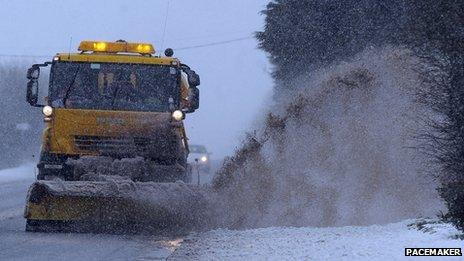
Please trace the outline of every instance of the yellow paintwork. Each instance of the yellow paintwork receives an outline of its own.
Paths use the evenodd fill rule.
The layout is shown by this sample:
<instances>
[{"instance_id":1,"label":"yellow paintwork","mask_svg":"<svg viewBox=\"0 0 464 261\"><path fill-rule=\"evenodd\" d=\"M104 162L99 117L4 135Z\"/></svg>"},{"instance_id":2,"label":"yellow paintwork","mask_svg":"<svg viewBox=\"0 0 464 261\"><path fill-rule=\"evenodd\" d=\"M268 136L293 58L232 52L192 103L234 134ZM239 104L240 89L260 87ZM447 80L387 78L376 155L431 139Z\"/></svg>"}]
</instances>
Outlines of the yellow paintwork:
<instances>
[{"instance_id":1,"label":"yellow paintwork","mask_svg":"<svg viewBox=\"0 0 464 261\"><path fill-rule=\"evenodd\" d=\"M156 132L157 128L162 128L168 125L173 126L170 113L123 111L95 110L69 109L58 108L54 110L51 121L47 123L47 130L45 134L49 138L44 140L43 148L48 147L51 153L71 155L98 155L98 152L80 151L74 146L74 136L78 135L87 136L112 137L130 136L137 137L146 137ZM179 136L183 141L187 147L187 141L183 124L181 122L175 125Z\"/></svg>"},{"instance_id":2,"label":"yellow paintwork","mask_svg":"<svg viewBox=\"0 0 464 261\"><path fill-rule=\"evenodd\" d=\"M127 53L152 54L156 53L155 52L153 45L148 43L140 43L116 42L94 41L82 41L79 46L78 50L81 51L103 52L114 53L122 52Z\"/></svg>"},{"instance_id":3,"label":"yellow paintwork","mask_svg":"<svg viewBox=\"0 0 464 261\"><path fill-rule=\"evenodd\" d=\"M89 54L85 53L79 54L81 53L60 53L55 56L60 61L70 62L74 62L113 63L123 63L142 64L165 65L172 65L176 66L180 64L179 60L177 58L167 57L156 57L136 55L119 54L107 53L91 53Z\"/></svg>"},{"instance_id":4,"label":"yellow paintwork","mask_svg":"<svg viewBox=\"0 0 464 261\"><path fill-rule=\"evenodd\" d=\"M67 196L63 197L50 195L43 198L40 202L34 203L28 200L24 213L24 217L29 220L58 221L78 221L87 222L91 225L103 224L119 222L140 222L144 218L150 218L155 220L159 218L164 218L163 211L151 212L147 215L146 205L138 204L130 200L119 198L89 197L77 197Z\"/></svg>"},{"instance_id":5,"label":"yellow paintwork","mask_svg":"<svg viewBox=\"0 0 464 261\"><path fill-rule=\"evenodd\" d=\"M38 203L27 202L24 217L28 219L39 220L64 220L68 221L77 220L93 219L98 218L100 205L101 202L97 199L76 198L68 197L54 197L45 199L42 202Z\"/></svg>"},{"instance_id":6,"label":"yellow paintwork","mask_svg":"<svg viewBox=\"0 0 464 261\"><path fill-rule=\"evenodd\" d=\"M88 221L95 222L102 221L106 219L114 220L118 218L122 220L129 217L135 212L133 203L118 199L114 199L94 197L68 197L48 196L37 203L27 202L24 214L24 217L31 220L43 220L66 221Z\"/></svg>"}]
</instances>

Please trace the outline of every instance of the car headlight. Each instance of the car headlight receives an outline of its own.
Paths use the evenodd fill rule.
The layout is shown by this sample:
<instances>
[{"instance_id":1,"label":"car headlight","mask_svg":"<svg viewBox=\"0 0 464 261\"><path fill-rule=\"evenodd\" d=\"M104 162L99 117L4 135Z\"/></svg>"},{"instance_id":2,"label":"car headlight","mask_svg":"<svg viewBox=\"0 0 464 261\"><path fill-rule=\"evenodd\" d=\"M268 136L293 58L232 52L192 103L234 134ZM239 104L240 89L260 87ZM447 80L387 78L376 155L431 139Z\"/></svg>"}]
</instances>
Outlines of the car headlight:
<instances>
[{"instance_id":1,"label":"car headlight","mask_svg":"<svg viewBox=\"0 0 464 261\"><path fill-rule=\"evenodd\" d=\"M206 156L202 156L200 160L203 162L206 162L208 160Z\"/></svg>"},{"instance_id":2,"label":"car headlight","mask_svg":"<svg viewBox=\"0 0 464 261\"><path fill-rule=\"evenodd\" d=\"M53 109L52 107L47 105L48 106L44 106L42 110L43 113L46 117L50 117L53 113Z\"/></svg>"},{"instance_id":3,"label":"car headlight","mask_svg":"<svg viewBox=\"0 0 464 261\"><path fill-rule=\"evenodd\" d=\"M173 119L175 119L177 121L181 121L184 117L184 116L183 112L179 110L175 110L172 114Z\"/></svg>"}]
</instances>

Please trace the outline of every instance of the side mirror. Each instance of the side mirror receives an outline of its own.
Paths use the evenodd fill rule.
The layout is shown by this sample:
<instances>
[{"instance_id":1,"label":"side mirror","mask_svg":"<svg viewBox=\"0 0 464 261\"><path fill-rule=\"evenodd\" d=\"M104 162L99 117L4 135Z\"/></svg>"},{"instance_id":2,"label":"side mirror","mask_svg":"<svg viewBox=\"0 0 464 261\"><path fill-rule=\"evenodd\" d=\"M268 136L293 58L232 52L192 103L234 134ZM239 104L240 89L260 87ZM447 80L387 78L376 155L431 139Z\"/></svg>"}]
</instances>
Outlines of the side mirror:
<instances>
[{"instance_id":1,"label":"side mirror","mask_svg":"<svg viewBox=\"0 0 464 261\"><path fill-rule=\"evenodd\" d=\"M189 99L190 103L187 112L188 113L194 112L195 110L199 108L200 92L198 88L194 87L190 87L189 90Z\"/></svg>"},{"instance_id":2,"label":"side mirror","mask_svg":"<svg viewBox=\"0 0 464 261\"><path fill-rule=\"evenodd\" d=\"M26 97L27 102L32 106L37 106L38 98L38 83L37 79L30 79L27 84L27 88Z\"/></svg>"},{"instance_id":3,"label":"side mirror","mask_svg":"<svg viewBox=\"0 0 464 261\"><path fill-rule=\"evenodd\" d=\"M200 85L200 77L196 72L192 70L192 72L191 70L189 74L188 72L188 76L189 84L190 86L194 86L195 87Z\"/></svg>"},{"instance_id":4,"label":"side mirror","mask_svg":"<svg viewBox=\"0 0 464 261\"><path fill-rule=\"evenodd\" d=\"M27 79L31 80L35 80L39 79L40 73L40 68L41 67L33 65L35 66L32 66L32 67L28 69L27 74Z\"/></svg>"},{"instance_id":5,"label":"side mirror","mask_svg":"<svg viewBox=\"0 0 464 261\"><path fill-rule=\"evenodd\" d=\"M36 64L32 65L32 67L27 70L27 79L29 80L27 84L26 96L26 100L31 106L40 107L43 105L37 105L38 101L38 95L39 97L38 88L38 82L40 75L40 67L45 67L53 63L51 62L46 62L42 64Z\"/></svg>"}]
</instances>

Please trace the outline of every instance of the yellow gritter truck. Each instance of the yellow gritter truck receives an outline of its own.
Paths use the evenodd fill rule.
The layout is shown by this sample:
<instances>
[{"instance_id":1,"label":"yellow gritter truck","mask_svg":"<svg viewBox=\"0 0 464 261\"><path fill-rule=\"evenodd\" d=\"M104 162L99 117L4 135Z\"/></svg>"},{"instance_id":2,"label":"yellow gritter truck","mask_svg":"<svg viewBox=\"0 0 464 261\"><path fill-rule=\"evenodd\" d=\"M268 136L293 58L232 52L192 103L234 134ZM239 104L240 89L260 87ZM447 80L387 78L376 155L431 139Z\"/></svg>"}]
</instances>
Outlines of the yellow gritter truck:
<instances>
[{"instance_id":1,"label":"yellow gritter truck","mask_svg":"<svg viewBox=\"0 0 464 261\"><path fill-rule=\"evenodd\" d=\"M168 186L178 186L185 191L192 192L192 188L185 184L190 182L191 174L187 163L188 141L183 123L186 113L194 112L199 106L199 76L179 59L173 57L173 49L167 49L164 56L156 56L153 45L145 43L132 43L119 40L115 42L93 41L82 41L79 46L78 53L58 53L52 61L34 65L27 71L27 102L32 106L41 107L45 123L37 180L29 189L24 215L27 220L26 231L44 231L83 228L102 229L108 222L121 226L140 221L140 216L153 215L151 221L157 220L166 225L168 216L165 212L145 213L146 209L137 206L137 199L143 192L148 196L160 198L158 194L163 190L169 194ZM44 105L39 103L39 88L40 68L50 66L48 90Z\"/></svg>"}]
</instances>

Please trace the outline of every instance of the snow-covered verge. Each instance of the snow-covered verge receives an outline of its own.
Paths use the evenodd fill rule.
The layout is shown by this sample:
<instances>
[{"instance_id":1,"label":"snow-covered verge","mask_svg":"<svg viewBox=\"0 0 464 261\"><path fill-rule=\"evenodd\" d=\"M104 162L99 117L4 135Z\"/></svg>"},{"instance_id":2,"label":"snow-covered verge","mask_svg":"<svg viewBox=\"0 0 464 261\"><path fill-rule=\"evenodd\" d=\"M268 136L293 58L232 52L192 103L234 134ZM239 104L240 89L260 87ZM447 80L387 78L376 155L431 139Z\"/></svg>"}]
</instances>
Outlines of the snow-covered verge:
<instances>
[{"instance_id":1,"label":"snow-covered verge","mask_svg":"<svg viewBox=\"0 0 464 261\"><path fill-rule=\"evenodd\" d=\"M275 227L238 231L221 229L193 235L185 239L181 247L175 251L169 260L305 260L393 260L412 259L404 256L405 247L447 247L451 248L462 247L463 241L455 238L460 234L452 225L439 222L429 222L423 226L423 220L406 220L402 222L384 225L335 227L325 228L306 227L300 228L283 228Z\"/></svg>"},{"instance_id":2,"label":"snow-covered verge","mask_svg":"<svg viewBox=\"0 0 464 261\"><path fill-rule=\"evenodd\" d=\"M0 170L0 183L5 183L22 180L33 180L35 177L35 165L32 163L28 163L30 164L26 164L19 167Z\"/></svg>"}]
</instances>

